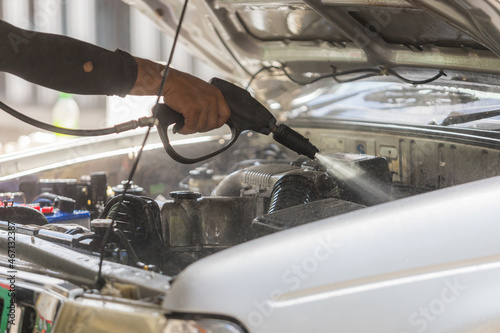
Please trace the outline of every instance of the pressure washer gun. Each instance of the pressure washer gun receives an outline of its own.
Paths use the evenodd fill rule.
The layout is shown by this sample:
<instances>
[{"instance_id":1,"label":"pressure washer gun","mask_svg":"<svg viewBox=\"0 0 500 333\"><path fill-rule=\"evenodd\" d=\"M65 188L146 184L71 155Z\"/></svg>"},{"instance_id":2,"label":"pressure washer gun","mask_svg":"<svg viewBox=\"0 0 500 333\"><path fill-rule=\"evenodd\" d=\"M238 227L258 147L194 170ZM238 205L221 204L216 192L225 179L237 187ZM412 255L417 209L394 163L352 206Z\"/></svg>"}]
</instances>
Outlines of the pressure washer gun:
<instances>
[{"instance_id":1,"label":"pressure washer gun","mask_svg":"<svg viewBox=\"0 0 500 333\"><path fill-rule=\"evenodd\" d=\"M310 143L308 139L284 124L276 125L276 118L261 104L251 96L249 92L227 81L217 78L212 78L210 83L220 89L231 111L231 115L226 123L232 131L232 138L230 142L222 148L210 154L197 158L187 158L179 154L173 149L169 139L167 130L170 125L175 124L173 131L175 132L181 129L184 125L184 120L183 116L165 104L158 104L157 117L158 121L157 126L158 131L166 151L175 160L184 164L189 164L198 162L214 156L229 148L237 139L242 132L248 130L254 131L266 135L273 133L273 139L299 154L304 155L312 159L320 151L317 147Z\"/></svg>"}]
</instances>

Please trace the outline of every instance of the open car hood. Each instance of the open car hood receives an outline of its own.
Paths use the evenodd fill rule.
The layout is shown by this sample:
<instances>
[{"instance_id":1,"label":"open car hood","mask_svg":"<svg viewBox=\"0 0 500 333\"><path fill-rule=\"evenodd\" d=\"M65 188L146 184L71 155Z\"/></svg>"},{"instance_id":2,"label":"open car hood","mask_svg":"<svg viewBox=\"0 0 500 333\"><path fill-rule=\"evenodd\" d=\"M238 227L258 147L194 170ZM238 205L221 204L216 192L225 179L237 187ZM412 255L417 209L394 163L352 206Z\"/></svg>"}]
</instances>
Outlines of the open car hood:
<instances>
[{"instance_id":1,"label":"open car hood","mask_svg":"<svg viewBox=\"0 0 500 333\"><path fill-rule=\"evenodd\" d=\"M500 74L500 3L495 0L451 0L445 1L423 0L312 0L299 1L224 0L191 0L182 29L183 37L197 56L227 73L229 78L247 83L251 76L263 67L272 66L276 68L259 74L258 78L261 82L271 77L284 79L286 73L302 83L320 76L342 71L362 68L393 69L417 79L428 78L440 70L444 71L449 79L473 80L471 73ZM172 35L177 26L183 2L179 0L126 0L146 14L164 31Z\"/></svg>"}]
</instances>

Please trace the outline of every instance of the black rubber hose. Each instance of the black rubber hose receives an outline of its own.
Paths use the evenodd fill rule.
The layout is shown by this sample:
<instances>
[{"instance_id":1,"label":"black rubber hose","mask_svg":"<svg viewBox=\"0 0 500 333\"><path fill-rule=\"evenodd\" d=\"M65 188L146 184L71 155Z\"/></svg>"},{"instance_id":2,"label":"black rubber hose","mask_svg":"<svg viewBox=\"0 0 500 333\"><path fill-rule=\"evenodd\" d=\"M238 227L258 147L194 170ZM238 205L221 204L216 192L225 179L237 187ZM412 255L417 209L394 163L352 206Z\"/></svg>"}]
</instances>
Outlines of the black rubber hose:
<instances>
[{"instance_id":1,"label":"black rubber hose","mask_svg":"<svg viewBox=\"0 0 500 333\"><path fill-rule=\"evenodd\" d=\"M300 175L291 174L282 177L275 185L271 194L271 201L269 206L268 213L272 213L279 210L286 208L308 203L317 200L319 195L318 195L316 187L312 181Z\"/></svg>"},{"instance_id":2,"label":"black rubber hose","mask_svg":"<svg viewBox=\"0 0 500 333\"><path fill-rule=\"evenodd\" d=\"M52 132L69 135L78 136L95 136L106 135L116 133L115 127L106 128L102 129L88 130L83 130L71 129L63 128L51 125L37 120L27 116L13 109L4 103L0 101L0 108L11 115L20 120L33 126Z\"/></svg>"},{"instance_id":3,"label":"black rubber hose","mask_svg":"<svg viewBox=\"0 0 500 333\"><path fill-rule=\"evenodd\" d=\"M38 128L52 132L68 135L77 136L89 137L113 134L127 131L135 129L139 127L153 126L153 117L143 117L137 120L133 120L106 128L100 129L69 129L51 125L37 120L27 116L17 111L0 101L0 108L14 117L22 121Z\"/></svg>"}]
</instances>

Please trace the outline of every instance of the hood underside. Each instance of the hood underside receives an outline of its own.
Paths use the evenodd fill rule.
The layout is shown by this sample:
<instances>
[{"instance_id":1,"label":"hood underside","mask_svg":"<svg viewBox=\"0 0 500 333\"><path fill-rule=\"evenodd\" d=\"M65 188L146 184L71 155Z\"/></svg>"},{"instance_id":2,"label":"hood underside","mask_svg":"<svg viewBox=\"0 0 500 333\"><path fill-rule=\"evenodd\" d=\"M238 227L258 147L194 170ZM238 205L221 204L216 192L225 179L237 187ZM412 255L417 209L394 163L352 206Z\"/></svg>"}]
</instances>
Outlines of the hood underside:
<instances>
[{"instance_id":1,"label":"hood underside","mask_svg":"<svg viewBox=\"0 0 500 333\"><path fill-rule=\"evenodd\" d=\"M240 0L190 0L182 31L184 41L197 56L226 73L232 79L247 82L253 74L265 67L273 67L258 75L259 80L266 78L291 77L300 82L305 82L320 76L356 69L382 69L397 69L400 73L413 75L415 79L426 78L444 70L449 79L472 80L468 73L483 74L500 74L500 3L495 0L326 0L284 1ZM125 0L150 17L162 30L172 35L177 26L183 2L179 0Z\"/></svg>"}]
</instances>

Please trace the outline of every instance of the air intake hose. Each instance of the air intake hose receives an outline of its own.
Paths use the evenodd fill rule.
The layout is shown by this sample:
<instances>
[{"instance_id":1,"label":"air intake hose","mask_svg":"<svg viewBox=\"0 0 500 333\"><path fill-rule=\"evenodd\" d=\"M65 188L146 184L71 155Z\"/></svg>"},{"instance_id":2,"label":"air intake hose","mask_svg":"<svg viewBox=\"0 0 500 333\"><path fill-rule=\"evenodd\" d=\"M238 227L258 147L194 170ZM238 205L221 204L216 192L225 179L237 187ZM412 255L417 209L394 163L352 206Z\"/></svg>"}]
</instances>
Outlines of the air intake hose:
<instances>
[{"instance_id":1,"label":"air intake hose","mask_svg":"<svg viewBox=\"0 0 500 333\"><path fill-rule=\"evenodd\" d=\"M269 214L282 209L308 203L317 200L319 196L315 185L311 180L303 176L296 174L290 174L282 177L274 186L271 195L271 199L268 211Z\"/></svg>"}]
</instances>

